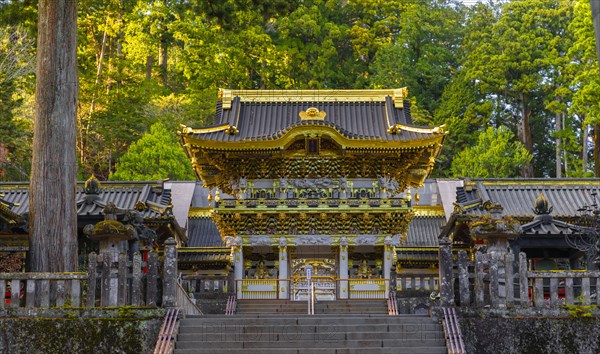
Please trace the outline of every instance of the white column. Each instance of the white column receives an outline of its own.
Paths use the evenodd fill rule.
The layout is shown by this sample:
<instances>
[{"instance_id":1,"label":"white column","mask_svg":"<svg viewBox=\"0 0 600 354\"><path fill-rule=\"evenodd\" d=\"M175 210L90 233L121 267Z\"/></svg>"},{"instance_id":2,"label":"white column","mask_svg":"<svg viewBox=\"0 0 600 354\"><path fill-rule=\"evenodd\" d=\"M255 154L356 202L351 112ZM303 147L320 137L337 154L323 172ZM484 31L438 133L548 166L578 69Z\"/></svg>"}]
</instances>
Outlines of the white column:
<instances>
[{"instance_id":1,"label":"white column","mask_svg":"<svg viewBox=\"0 0 600 354\"><path fill-rule=\"evenodd\" d=\"M386 236L384 243L384 251L383 258L384 256L383 265L383 276L385 280L385 297L387 298L389 294L390 282L391 273L392 259L392 253L393 247L390 242L392 241L390 236Z\"/></svg>"},{"instance_id":2,"label":"white column","mask_svg":"<svg viewBox=\"0 0 600 354\"><path fill-rule=\"evenodd\" d=\"M344 280L339 280L339 295L340 299L348 299L348 282L347 280L349 276L348 267L348 239L343 235L340 239L339 262L339 278Z\"/></svg>"},{"instance_id":3,"label":"white column","mask_svg":"<svg viewBox=\"0 0 600 354\"><path fill-rule=\"evenodd\" d=\"M279 241L279 282L278 286L279 290L279 299L289 299L289 292L288 271L288 266L287 243L286 238L282 236Z\"/></svg>"},{"instance_id":4,"label":"white column","mask_svg":"<svg viewBox=\"0 0 600 354\"><path fill-rule=\"evenodd\" d=\"M243 298L242 286L242 280L244 276L244 267L243 250L242 241L241 237L237 237L233 245L234 257L234 275L236 291L238 300Z\"/></svg>"}]
</instances>

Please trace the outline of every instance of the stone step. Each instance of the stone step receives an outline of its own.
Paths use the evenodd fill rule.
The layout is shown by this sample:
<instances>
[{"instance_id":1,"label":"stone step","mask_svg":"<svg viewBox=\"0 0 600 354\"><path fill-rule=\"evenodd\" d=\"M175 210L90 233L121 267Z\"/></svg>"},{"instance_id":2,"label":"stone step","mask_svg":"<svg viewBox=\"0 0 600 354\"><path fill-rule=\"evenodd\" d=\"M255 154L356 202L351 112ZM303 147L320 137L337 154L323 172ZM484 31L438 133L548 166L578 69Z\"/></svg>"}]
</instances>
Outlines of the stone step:
<instances>
[{"instance_id":1,"label":"stone step","mask_svg":"<svg viewBox=\"0 0 600 354\"><path fill-rule=\"evenodd\" d=\"M244 323L282 325L292 325L329 324L406 324L433 323L430 317L412 316L363 316L352 314L351 315L307 316L303 316L283 315L280 317L274 315L268 316L258 316L254 317L244 316L224 316L219 318L213 317L188 317L181 320L181 324L192 325L201 325L205 323L216 324L235 324L239 325Z\"/></svg>"},{"instance_id":2,"label":"stone step","mask_svg":"<svg viewBox=\"0 0 600 354\"><path fill-rule=\"evenodd\" d=\"M383 308L388 309L386 304L373 303L375 304L354 304L322 303L315 303L315 308ZM306 308L308 303L303 303L281 304L277 303L273 304L252 304L238 304L237 309L244 308Z\"/></svg>"},{"instance_id":3,"label":"stone step","mask_svg":"<svg viewBox=\"0 0 600 354\"><path fill-rule=\"evenodd\" d=\"M253 349L247 348L241 349L219 349L218 354L446 354L447 350L445 346L417 346L419 347L401 348L315 348L267 348ZM175 348L174 354L214 354L215 350L211 348L206 349L202 348L186 349Z\"/></svg>"},{"instance_id":4,"label":"stone step","mask_svg":"<svg viewBox=\"0 0 600 354\"><path fill-rule=\"evenodd\" d=\"M185 318L216 319L214 318L223 319L257 318L274 318L272 319L292 318L324 319L339 318L395 318L399 320L403 319L420 318L430 320L429 315L421 314L416 315L414 314L402 314L391 316L386 313L384 314L379 313L367 314L345 314L329 313L310 315L304 313L300 314L273 313L257 314L239 314L239 313L232 316L226 316L222 314L189 315Z\"/></svg>"},{"instance_id":5,"label":"stone step","mask_svg":"<svg viewBox=\"0 0 600 354\"><path fill-rule=\"evenodd\" d=\"M360 332L359 327L352 331L346 331L332 326L329 330L320 330L316 331L310 328L304 328L292 327L275 331L265 330L259 327L254 330L249 330L241 332L233 332L209 330L205 331L187 331L179 333L177 338L178 342L197 341L221 341L227 346L225 342L236 341L279 341L300 340L309 341L352 340L395 340L408 341L412 342L416 341L433 344L444 340L442 331L398 331L383 332L369 331Z\"/></svg>"},{"instance_id":6,"label":"stone step","mask_svg":"<svg viewBox=\"0 0 600 354\"><path fill-rule=\"evenodd\" d=\"M374 339L352 340L316 340L308 338L305 340L294 340L284 339L280 340L276 339L260 341L245 340L233 341L177 341L176 346L179 349L191 349L198 348L209 349L211 348L219 350L225 348L235 349L258 348L361 348L390 348L394 347L403 348L445 346L445 339L418 340L406 339Z\"/></svg>"},{"instance_id":7,"label":"stone step","mask_svg":"<svg viewBox=\"0 0 600 354\"><path fill-rule=\"evenodd\" d=\"M363 309L359 310L353 309L315 309L313 314L382 314L385 312L383 310L369 309ZM254 309L249 310L245 310L236 312L239 314L275 314L279 313L284 314L307 314L307 309L300 309L296 310L290 309L272 309L268 310Z\"/></svg>"},{"instance_id":8,"label":"stone step","mask_svg":"<svg viewBox=\"0 0 600 354\"><path fill-rule=\"evenodd\" d=\"M390 316L386 314L327 313L313 315L282 313L247 313L230 316L217 315L209 316L192 316L182 319L175 348L175 354L205 353L244 354L360 354L439 354L446 353L445 340L441 325L425 315L408 315Z\"/></svg>"},{"instance_id":9,"label":"stone step","mask_svg":"<svg viewBox=\"0 0 600 354\"><path fill-rule=\"evenodd\" d=\"M367 304L374 303L386 303L387 300L383 299L339 299L335 300L323 300L318 302L323 303L343 303L358 304L363 303ZM306 303L306 300L299 301L283 299L241 299L237 300L237 304L256 303L265 303L263 304L272 303Z\"/></svg>"},{"instance_id":10,"label":"stone step","mask_svg":"<svg viewBox=\"0 0 600 354\"><path fill-rule=\"evenodd\" d=\"M372 333L391 333L397 336L406 336L415 334L424 336L442 331L441 325L436 323L410 324L355 324L353 325L341 324L295 325L275 325L253 324L242 324L238 325L234 324L225 325L218 323L208 323L203 325L189 325L181 326L179 330L179 334L192 334L201 336L227 334L237 334L248 333L252 334L261 333L274 333L276 334L293 332L298 333L361 333L365 332Z\"/></svg>"}]
</instances>

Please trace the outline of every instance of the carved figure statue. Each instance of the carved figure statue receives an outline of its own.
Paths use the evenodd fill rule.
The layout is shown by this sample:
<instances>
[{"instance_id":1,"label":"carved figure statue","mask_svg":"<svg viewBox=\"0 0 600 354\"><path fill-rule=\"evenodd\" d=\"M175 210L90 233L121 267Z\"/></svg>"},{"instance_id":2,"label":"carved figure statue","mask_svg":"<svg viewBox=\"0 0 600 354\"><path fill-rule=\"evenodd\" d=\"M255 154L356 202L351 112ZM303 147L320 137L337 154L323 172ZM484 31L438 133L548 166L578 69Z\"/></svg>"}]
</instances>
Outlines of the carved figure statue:
<instances>
[{"instance_id":1,"label":"carved figure statue","mask_svg":"<svg viewBox=\"0 0 600 354\"><path fill-rule=\"evenodd\" d=\"M270 273L268 269L264 260L260 260L257 265L254 276L257 279L264 279L269 277Z\"/></svg>"},{"instance_id":2,"label":"carved figure statue","mask_svg":"<svg viewBox=\"0 0 600 354\"><path fill-rule=\"evenodd\" d=\"M240 189L246 189L248 185L247 178L243 177L242 176L239 180L239 185Z\"/></svg>"},{"instance_id":3,"label":"carved figure statue","mask_svg":"<svg viewBox=\"0 0 600 354\"><path fill-rule=\"evenodd\" d=\"M287 239L283 236L282 235L279 239L279 247L286 247L287 245Z\"/></svg>"},{"instance_id":4,"label":"carved figure statue","mask_svg":"<svg viewBox=\"0 0 600 354\"><path fill-rule=\"evenodd\" d=\"M348 182L346 177L341 177L339 180L339 186L340 190L346 190L348 187L347 181Z\"/></svg>"},{"instance_id":5,"label":"carved figure statue","mask_svg":"<svg viewBox=\"0 0 600 354\"><path fill-rule=\"evenodd\" d=\"M128 210L125 214L123 219L123 223L131 225L136 231L136 239L141 240L148 241L149 243L153 242L157 239L157 235L155 231L144 224L144 220L143 216L140 212L133 210Z\"/></svg>"},{"instance_id":6,"label":"carved figure statue","mask_svg":"<svg viewBox=\"0 0 600 354\"><path fill-rule=\"evenodd\" d=\"M279 179L280 185L280 189L287 189L288 187L288 182L287 178L281 178Z\"/></svg>"},{"instance_id":7,"label":"carved figure statue","mask_svg":"<svg viewBox=\"0 0 600 354\"><path fill-rule=\"evenodd\" d=\"M368 263L366 259L364 259L359 266L356 275L362 278L370 278L372 274L372 270Z\"/></svg>"},{"instance_id":8,"label":"carved figure statue","mask_svg":"<svg viewBox=\"0 0 600 354\"><path fill-rule=\"evenodd\" d=\"M386 189L387 191L394 192L399 188L399 185L395 178L388 176L381 176L377 178L378 185L380 189Z\"/></svg>"}]
</instances>

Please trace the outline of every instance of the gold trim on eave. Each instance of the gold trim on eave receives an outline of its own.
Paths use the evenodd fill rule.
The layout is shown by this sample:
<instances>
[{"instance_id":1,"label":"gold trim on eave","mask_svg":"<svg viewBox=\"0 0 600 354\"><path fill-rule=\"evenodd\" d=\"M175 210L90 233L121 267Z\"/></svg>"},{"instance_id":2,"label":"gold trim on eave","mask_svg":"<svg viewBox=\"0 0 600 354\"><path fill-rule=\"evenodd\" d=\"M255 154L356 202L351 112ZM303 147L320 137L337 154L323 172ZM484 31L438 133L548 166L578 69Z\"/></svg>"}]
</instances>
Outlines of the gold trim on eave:
<instances>
[{"instance_id":1,"label":"gold trim on eave","mask_svg":"<svg viewBox=\"0 0 600 354\"><path fill-rule=\"evenodd\" d=\"M359 138L350 138L343 135L338 129L328 126L297 126L292 128L280 137L274 139L230 141L208 140L195 136L191 136L187 134L197 134L200 129L188 129L193 132L188 132L183 136L185 144L198 146L204 149L227 150L248 150L279 149L298 138L306 136L328 136L344 149L348 148L363 149L386 149L395 150L399 149L422 148L433 146L440 145L445 134L435 135L427 138L404 141L399 140L395 141L387 140L380 138L363 139Z\"/></svg>"},{"instance_id":2,"label":"gold trim on eave","mask_svg":"<svg viewBox=\"0 0 600 354\"><path fill-rule=\"evenodd\" d=\"M223 131L230 135L234 135L239 133L237 127L227 124L219 126L204 128L194 128L188 127L182 124L181 123L182 134L204 134Z\"/></svg>"},{"instance_id":3,"label":"gold trim on eave","mask_svg":"<svg viewBox=\"0 0 600 354\"><path fill-rule=\"evenodd\" d=\"M403 108L403 102L408 96L408 89L406 87L397 89L361 90L239 90L219 89L218 97L222 102L222 108L226 110L231 109L232 103L234 97L239 97L241 101L250 102L367 102L371 101L376 102L385 102L385 98L389 96L393 99L395 108Z\"/></svg>"},{"instance_id":4,"label":"gold trim on eave","mask_svg":"<svg viewBox=\"0 0 600 354\"><path fill-rule=\"evenodd\" d=\"M194 218L209 217L213 212L213 208L205 208L191 207L188 213L188 217L190 218Z\"/></svg>"},{"instance_id":5,"label":"gold trim on eave","mask_svg":"<svg viewBox=\"0 0 600 354\"><path fill-rule=\"evenodd\" d=\"M413 211L415 216L418 217L445 217L445 213L443 207L441 206L413 206Z\"/></svg>"},{"instance_id":6,"label":"gold trim on eave","mask_svg":"<svg viewBox=\"0 0 600 354\"><path fill-rule=\"evenodd\" d=\"M388 134L395 134L399 133L404 130L405 131L409 131L419 133L429 133L448 134L445 130L445 124L437 127L429 128L424 128L414 127L400 124L396 124L388 127Z\"/></svg>"}]
</instances>

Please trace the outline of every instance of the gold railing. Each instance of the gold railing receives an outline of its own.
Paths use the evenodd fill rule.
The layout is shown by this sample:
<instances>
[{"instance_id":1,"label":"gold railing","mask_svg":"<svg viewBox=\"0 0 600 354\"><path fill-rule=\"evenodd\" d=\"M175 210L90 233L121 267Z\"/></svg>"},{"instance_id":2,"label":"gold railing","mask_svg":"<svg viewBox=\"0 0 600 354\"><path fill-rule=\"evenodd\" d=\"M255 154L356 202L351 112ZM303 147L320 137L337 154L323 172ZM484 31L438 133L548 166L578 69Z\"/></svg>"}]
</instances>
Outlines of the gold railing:
<instances>
[{"instance_id":1,"label":"gold railing","mask_svg":"<svg viewBox=\"0 0 600 354\"><path fill-rule=\"evenodd\" d=\"M348 291L350 299L387 299L387 292L389 288L389 279L385 278L368 278L366 279L340 279L340 281L348 281Z\"/></svg>"},{"instance_id":2,"label":"gold railing","mask_svg":"<svg viewBox=\"0 0 600 354\"><path fill-rule=\"evenodd\" d=\"M250 278L236 279L236 285L241 291L242 295L241 299L283 299L306 300L302 293L303 290L310 297L310 287L314 284L314 295L317 300L334 300L340 297L341 289L346 289L350 299L386 299L389 291L389 279L385 278L351 279L353 278L338 278L331 276L312 276L310 284L306 281L306 277L303 276L290 279L256 279ZM279 291L289 287L289 291ZM280 296L285 293L288 296Z\"/></svg>"},{"instance_id":3,"label":"gold railing","mask_svg":"<svg viewBox=\"0 0 600 354\"><path fill-rule=\"evenodd\" d=\"M337 298L336 291L336 277L332 276L311 276L310 285L305 276L299 276L293 278L291 290L292 290L291 298L294 300L304 300L305 296L308 297L313 296L317 300L334 300ZM310 293L311 284L314 289L313 294Z\"/></svg>"},{"instance_id":4,"label":"gold railing","mask_svg":"<svg viewBox=\"0 0 600 354\"><path fill-rule=\"evenodd\" d=\"M282 286L287 287L288 279L261 279L246 278L242 279L235 279L238 289L241 288L242 292L242 299L279 299L279 293L278 289Z\"/></svg>"}]
</instances>

